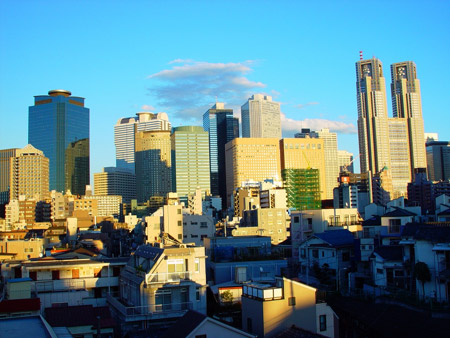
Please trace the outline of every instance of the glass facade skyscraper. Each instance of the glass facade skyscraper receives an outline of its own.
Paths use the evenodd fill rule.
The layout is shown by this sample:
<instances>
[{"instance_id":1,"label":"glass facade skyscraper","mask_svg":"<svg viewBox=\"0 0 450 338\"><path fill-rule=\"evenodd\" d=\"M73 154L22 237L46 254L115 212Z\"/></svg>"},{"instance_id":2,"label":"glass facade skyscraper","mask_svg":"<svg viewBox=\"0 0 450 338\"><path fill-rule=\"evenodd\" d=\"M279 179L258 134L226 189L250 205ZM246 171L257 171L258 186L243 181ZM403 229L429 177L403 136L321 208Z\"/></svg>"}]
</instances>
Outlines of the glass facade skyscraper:
<instances>
[{"instance_id":1,"label":"glass facade skyscraper","mask_svg":"<svg viewBox=\"0 0 450 338\"><path fill-rule=\"evenodd\" d=\"M224 109L224 104L218 102L203 115L203 127L205 131L209 132L210 173L211 187L211 195L221 195L223 207L226 207L226 180L225 157L225 144L231 141L235 138L239 137L239 127L238 120L233 117L233 109Z\"/></svg>"},{"instance_id":2,"label":"glass facade skyscraper","mask_svg":"<svg viewBox=\"0 0 450 338\"><path fill-rule=\"evenodd\" d=\"M29 124L28 139L30 144L43 151L45 156L50 159L49 172L49 183L50 189L62 192L69 190L74 194L85 195L85 186L90 184L89 168L89 109L84 106L84 98L72 96L70 91L64 90L50 90L47 95L35 96L35 105L29 107Z\"/></svg>"}]
</instances>

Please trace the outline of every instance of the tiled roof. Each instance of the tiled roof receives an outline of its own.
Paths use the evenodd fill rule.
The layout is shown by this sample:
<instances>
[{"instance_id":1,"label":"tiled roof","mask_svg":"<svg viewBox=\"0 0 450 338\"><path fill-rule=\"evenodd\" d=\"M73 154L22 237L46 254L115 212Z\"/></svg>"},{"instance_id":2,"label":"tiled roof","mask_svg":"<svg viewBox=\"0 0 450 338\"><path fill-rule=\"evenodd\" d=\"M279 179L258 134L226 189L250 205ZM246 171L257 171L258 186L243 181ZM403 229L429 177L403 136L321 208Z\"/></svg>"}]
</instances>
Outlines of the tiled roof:
<instances>
[{"instance_id":1,"label":"tiled roof","mask_svg":"<svg viewBox=\"0 0 450 338\"><path fill-rule=\"evenodd\" d=\"M375 215L368 219L363 221L362 224L363 228L365 226L381 226L381 217L377 215Z\"/></svg>"},{"instance_id":2,"label":"tiled roof","mask_svg":"<svg viewBox=\"0 0 450 338\"><path fill-rule=\"evenodd\" d=\"M450 224L431 224L413 223L409 223L404 226L402 233L402 237L412 237L417 240L422 240L429 241L435 243L439 243L450 242Z\"/></svg>"},{"instance_id":3,"label":"tiled roof","mask_svg":"<svg viewBox=\"0 0 450 338\"><path fill-rule=\"evenodd\" d=\"M184 316L177 320L177 322L170 327L166 332L162 338L183 338L193 331L196 327L202 323L206 316L200 313L195 311L189 310Z\"/></svg>"},{"instance_id":4,"label":"tiled roof","mask_svg":"<svg viewBox=\"0 0 450 338\"><path fill-rule=\"evenodd\" d=\"M395 207L394 206L395 210L386 213L381 217L405 217L416 216L418 215L414 213L402 208Z\"/></svg>"},{"instance_id":5,"label":"tiled roof","mask_svg":"<svg viewBox=\"0 0 450 338\"><path fill-rule=\"evenodd\" d=\"M333 246L341 246L352 245L354 240L354 238L353 234L349 231L345 229L340 229L336 230L328 230L324 232L320 233L316 233L314 236L321 239L329 244Z\"/></svg>"},{"instance_id":6,"label":"tiled roof","mask_svg":"<svg viewBox=\"0 0 450 338\"><path fill-rule=\"evenodd\" d=\"M401 261L403 258L403 250L402 246L397 245L397 246L393 245L391 246L381 246L375 249L374 252L375 253L382 257L383 259L391 261Z\"/></svg>"}]
</instances>

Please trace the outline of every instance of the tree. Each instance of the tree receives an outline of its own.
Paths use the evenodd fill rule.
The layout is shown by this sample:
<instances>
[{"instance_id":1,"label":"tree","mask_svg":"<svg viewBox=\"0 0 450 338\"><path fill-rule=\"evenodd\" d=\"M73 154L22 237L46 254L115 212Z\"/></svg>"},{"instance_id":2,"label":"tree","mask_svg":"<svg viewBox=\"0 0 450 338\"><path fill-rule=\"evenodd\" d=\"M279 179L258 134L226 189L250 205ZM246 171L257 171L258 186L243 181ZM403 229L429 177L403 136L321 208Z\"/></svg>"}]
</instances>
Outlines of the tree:
<instances>
[{"instance_id":1,"label":"tree","mask_svg":"<svg viewBox=\"0 0 450 338\"><path fill-rule=\"evenodd\" d=\"M227 290L220 294L221 302L227 305L231 305L233 301L233 296L231 292L232 291Z\"/></svg>"},{"instance_id":2,"label":"tree","mask_svg":"<svg viewBox=\"0 0 450 338\"><path fill-rule=\"evenodd\" d=\"M421 282L422 283L423 295L423 299L425 299L425 283L431 280L431 274L427 264L419 261L415 265L415 278Z\"/></svg>"}]
</instances>

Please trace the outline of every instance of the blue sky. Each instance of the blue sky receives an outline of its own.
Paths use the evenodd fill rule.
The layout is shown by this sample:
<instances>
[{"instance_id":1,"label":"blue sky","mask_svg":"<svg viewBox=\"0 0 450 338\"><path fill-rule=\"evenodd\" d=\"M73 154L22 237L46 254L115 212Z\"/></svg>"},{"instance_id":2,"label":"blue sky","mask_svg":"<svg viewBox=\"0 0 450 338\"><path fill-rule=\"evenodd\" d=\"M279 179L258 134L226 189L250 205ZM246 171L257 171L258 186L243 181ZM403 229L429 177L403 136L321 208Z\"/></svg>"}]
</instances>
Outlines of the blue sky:
<instances>
[{"instance_id":1,"label":"blue sky","mask_svg":"<svg viewBox=\"0 0 450 338\"><path fill-rule=\"evenodd\" d=\"M426 132L438 132L440 140L450 140L450 123L448 99L450 91L450 1L321 1L117 1L27 1L1 0L0 8L0 149L25 146L27 142L28 107L33 104L33 95L47 94L50 89L68 89L76 96L82 96L91 113L91 173L100 172L102 167L115 165L115 150L113 140L113 126L120 117L133 116L140 111L166 112L173 125L201 125L201 116L216 100L224 102L240 115L240 107L252 93L266 93L282 104L284 137L290 137L302 127L318 128L327 127L338 132L339 148L358 154L355 76L355 64L362 49L365 58L378 57L383 63L388 92L390 87L390 63L412 60L416 63L418 77L421 81L422 105ZM387 102L391 116L391 101L388 93Z\"/></svg>"}]
</instances>

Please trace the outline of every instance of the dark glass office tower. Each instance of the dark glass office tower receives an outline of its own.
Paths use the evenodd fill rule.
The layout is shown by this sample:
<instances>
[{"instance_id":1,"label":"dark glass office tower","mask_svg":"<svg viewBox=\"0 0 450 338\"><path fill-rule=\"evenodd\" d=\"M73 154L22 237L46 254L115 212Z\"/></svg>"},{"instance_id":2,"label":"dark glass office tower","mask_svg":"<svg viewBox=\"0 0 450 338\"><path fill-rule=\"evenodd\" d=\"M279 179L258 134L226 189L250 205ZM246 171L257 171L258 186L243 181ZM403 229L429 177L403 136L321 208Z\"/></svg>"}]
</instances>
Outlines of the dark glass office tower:
<instances>
[{"instance_id":1,"label":"dark glass office tower","mask_svg":"<svg viewBox=\"0 0 450 338\"><path fill-rule=\"evenodd\" d=\"M84 106L84 98L72 96L70 91L62 90L50 90L47 95L35 96L35 105L29 107L29 128L28 143L43 151L45 156L50 159L49 181L50 189L62 192L69 190L74 194L85 195L85 186L90 184L89 169L89 109Z\"/></svg>"},{"instance_id":2,"label":"dark glass office tower","mask_svg":"<svg viewBox=\"0 0 450 338\"><path fill-rule=\"evenodd\" d=\"M222 197L222 206L226 207L226 183L225 160L225 144L231 141L235 138L239 137L239 127L238 120L233 117L233 109L224 109L224 103L220 103L218 102L203 115L203 126L204 130L209 132L210 169L211 191L211 195L218 195Z\"/></svg>"}]
</instances>

